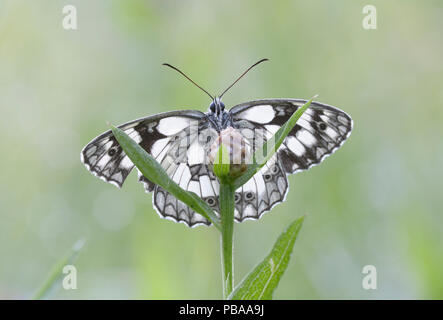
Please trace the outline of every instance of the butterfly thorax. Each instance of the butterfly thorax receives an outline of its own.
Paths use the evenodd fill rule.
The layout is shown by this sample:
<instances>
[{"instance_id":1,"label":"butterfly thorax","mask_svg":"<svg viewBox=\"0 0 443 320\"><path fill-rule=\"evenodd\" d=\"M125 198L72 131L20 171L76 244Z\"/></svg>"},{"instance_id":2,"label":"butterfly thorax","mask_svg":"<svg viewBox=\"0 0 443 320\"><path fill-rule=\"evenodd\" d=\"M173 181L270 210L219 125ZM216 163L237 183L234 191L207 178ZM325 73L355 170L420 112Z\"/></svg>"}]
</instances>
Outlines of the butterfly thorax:
<instances>
[{"instance_id":1,"label":"butterfly thorax","mask_svg":"<svg viewBox=\"0 0 443 320\"><path fill-rule=\"evenodd\" d=\"M218 132L219 132L228 127L232 127L233 123L232 119L229 113L225 111L225 104L221 101L219 97L215 97L213 101L212 101L206 114L208 120Z\"/></svg>"}]
</instances>

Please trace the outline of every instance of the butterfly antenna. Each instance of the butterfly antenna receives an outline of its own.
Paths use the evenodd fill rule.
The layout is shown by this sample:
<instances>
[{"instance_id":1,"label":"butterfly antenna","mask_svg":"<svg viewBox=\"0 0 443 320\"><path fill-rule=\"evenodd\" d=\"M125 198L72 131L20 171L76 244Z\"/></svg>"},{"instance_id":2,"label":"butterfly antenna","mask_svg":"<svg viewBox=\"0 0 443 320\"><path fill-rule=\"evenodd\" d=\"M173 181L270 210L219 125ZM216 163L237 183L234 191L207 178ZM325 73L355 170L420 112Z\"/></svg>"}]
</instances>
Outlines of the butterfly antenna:
<instances>
[{"instance_id":1,"label":"butterfly antenna","mask_svg":"<svg viewBox=\"0 0 443 320\"><path fill-rule=\"evenodd\" d=\"M163 63L163 65L171 68L178 72L182 75L197 87L207 94L213 101L214 99L215 98L204 89L195 82L180 70L177 68L167 63Z\"/></svg>"},{"instance_id":2,"label":"butterfly antenna","mask_svg":"<svg viewBox=\"0 0 443 320\"><path fill-rule=\"evenodd\" d=\"M269 61L269 59L265 58L260 60L251 66L236 79L228 88L224 90L222 94L219 96L220 98L232 87L246 74L253 68L259 64L266 61Z\"/></svg>"}]
</instances>

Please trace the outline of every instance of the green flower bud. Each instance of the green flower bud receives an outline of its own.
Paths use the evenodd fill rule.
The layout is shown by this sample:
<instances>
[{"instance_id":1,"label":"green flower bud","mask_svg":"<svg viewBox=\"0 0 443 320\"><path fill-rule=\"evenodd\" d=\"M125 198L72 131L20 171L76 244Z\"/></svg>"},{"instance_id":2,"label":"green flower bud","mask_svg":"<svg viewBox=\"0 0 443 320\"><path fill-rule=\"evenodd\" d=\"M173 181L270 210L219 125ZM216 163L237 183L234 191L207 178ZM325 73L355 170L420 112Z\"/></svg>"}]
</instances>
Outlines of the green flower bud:
<instances>
[{"instance_id":1,"label":"green flower bud","mask_svg":"<svg viewBox=\"0 0 443 320\"><path fill-rule=\"evenodd\" d=\"M251 156L249 143L237 130L231 127L229 127L220 132L218 137L211 146L209 152L209 160L213 167L214 172L219 178L222 176L228 176L233 178L237 177L246 171Z\"/></svg>"}]
</instances>

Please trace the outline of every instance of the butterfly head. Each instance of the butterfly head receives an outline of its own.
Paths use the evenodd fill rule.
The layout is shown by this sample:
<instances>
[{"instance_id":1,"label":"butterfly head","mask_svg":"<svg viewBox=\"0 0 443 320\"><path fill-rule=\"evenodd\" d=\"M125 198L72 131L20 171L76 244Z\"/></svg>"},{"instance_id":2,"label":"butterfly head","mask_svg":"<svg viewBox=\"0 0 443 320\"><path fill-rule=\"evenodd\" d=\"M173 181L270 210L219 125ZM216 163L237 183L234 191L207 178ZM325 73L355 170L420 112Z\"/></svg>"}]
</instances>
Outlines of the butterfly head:
<instances>
[{"instance_id":1,"label":"butterfly head","mask_svg":"<svg viewBox=\"0 0 443 320\"><path fill-rule=\"evenodd\" d=\"M209 111L217 116L224 112L225 106L224 104L218 96L216 96L211 103L209 107Z\"/></svg>"}]
</instances>

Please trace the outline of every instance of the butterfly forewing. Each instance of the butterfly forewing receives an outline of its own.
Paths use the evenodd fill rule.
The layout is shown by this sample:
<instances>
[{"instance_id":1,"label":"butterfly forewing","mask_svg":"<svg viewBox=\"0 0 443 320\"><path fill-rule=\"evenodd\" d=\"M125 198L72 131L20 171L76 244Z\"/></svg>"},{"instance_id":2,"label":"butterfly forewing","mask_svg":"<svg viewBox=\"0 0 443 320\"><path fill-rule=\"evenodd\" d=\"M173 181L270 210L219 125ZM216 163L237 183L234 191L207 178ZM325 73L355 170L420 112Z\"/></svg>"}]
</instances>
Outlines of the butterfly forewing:
<instances>
[{"instance_id":1,"label":"butterfly forewing","mask_svg":"<svg viewBox=\"0 0 443 320\"><path fill-rule=\"evenodd\" d=\"M81 153L81 160L85 165L89 171L100 178L117 186L121 187L134 166L132 162L123 151L110 130L97 137L84 147ZM132 121L119 126L120 128L149 153L151 153L157 142L163 139L169 139L177 131L187 127L190 121L200 121L205 115L198 111L175 111L160 114Z\"/></svg>"},{"instance_id":2,"label":"butterfly forewing","mask_svg":"<svg viewBox=\"0 0 443 320\"><path fill-rule=\"evenodd\" d=\"M287 173L293 173L307 169L322 162L326 157L336 151L350 135L353 126L352 119L344 112L334 107L316 102L312 102L310 106L297 122L277 152L284 168ZM272 100L259 100L246 103L234 107L229 111L232 115L234 122L242 126L249 122L253 126L267 131L271 137L290 117L294 112L306 103L306 100L290 99L274 99Z\"/></svg>"}]
</instances>

